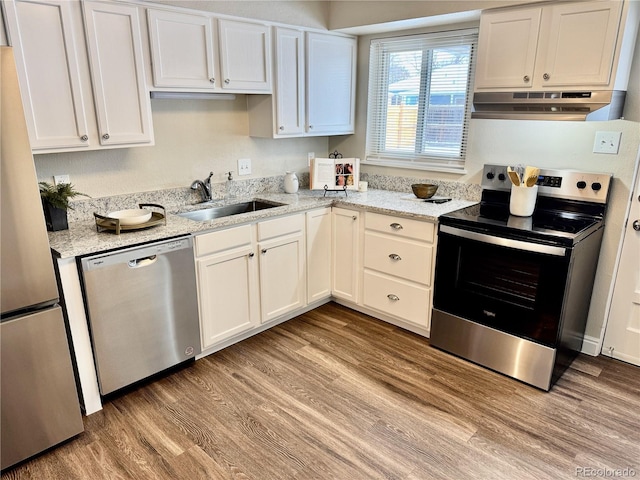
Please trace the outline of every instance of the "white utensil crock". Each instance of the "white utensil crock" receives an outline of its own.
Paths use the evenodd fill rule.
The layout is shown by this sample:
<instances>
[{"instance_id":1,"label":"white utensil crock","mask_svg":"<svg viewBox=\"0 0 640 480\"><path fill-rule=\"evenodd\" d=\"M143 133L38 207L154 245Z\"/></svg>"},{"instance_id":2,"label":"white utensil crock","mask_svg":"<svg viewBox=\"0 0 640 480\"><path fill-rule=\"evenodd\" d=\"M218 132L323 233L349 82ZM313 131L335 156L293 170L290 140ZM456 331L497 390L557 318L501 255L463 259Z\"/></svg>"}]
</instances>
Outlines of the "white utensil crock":
<instances>
[{"instance_id":1,"label":"white utensil crock","mask_svg":"<svg viewBox=\"0 0 640 480\"><path fill-rule=\"evenodd\" d=\"M531 187L527 187L521 184L520 186L511 185L510 210L511 215L524 217L531 216L534 212L537 196L538 188L537 184Z\"/></svg>"},{"instance_id":2,"label":"white utensil crock","mask_svg":"<svg viewBox=\"0 0 640 480\"><path fill-rule=\"evenodd\" d=\"M292 194L297 192L299 187L299 181L297 176L295 172L286 172L284 179L284 189L286 193Z\"/></svg>"}]
</instances>

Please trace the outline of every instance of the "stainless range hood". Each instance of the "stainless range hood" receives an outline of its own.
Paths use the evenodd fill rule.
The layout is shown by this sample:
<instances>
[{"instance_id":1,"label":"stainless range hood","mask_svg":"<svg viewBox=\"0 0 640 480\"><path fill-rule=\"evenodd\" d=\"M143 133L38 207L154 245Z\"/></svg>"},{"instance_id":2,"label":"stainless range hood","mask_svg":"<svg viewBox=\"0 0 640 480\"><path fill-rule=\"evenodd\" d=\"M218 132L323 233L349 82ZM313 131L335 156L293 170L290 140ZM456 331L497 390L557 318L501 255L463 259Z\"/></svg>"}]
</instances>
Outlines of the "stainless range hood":
<instances>
[{"instance_id":1,"label":"stainless range hood","mask_svg":"<svg viewBox=\"0 0 640 480\"><path fill-rule=\"evenodd\" d=\"M531 120L590 121L602 121L618 119L622 117L626 91L614 91L546 92L478 92L474 94L472 118L493 119Z\"/></svg>"}]
</instances>

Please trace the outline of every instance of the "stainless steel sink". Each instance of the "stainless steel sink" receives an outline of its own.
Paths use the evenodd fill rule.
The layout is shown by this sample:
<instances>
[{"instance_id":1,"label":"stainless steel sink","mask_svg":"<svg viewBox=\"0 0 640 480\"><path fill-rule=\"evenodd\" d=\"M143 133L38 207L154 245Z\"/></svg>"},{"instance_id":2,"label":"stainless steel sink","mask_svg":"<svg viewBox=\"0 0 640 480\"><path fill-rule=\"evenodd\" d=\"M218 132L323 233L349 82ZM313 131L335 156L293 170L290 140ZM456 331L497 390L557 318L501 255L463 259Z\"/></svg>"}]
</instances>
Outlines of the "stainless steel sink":
<instances>
[{"instance_id":1,"label":"stainless steel sink","mask_svg":"<svg viewBox=\"0 0 640 480\"><path fill-rule=\"evenodd\" d=\"M227 205L207 208L187 212L179 213L176 215L196 221L206 221L228 216L251 212L282 206L285 204L262 202L264 201L255 200L254 201L244 202L236 204Z\"/></svg>"}]
</instances>

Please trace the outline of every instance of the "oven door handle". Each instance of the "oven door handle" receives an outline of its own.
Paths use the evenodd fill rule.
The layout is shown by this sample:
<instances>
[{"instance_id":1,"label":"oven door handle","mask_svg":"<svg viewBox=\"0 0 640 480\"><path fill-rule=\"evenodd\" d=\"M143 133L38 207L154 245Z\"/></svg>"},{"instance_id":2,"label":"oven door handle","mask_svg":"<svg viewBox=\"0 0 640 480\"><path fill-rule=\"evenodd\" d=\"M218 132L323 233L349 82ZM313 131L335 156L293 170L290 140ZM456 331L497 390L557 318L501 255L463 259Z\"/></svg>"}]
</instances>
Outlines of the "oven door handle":
<instances>
[{"instance_id":1,"label":"oven door handle","mask_svg":"<svg viewBox=\"0 0 640 480\"><path fill-rule=\"evenodd\" d=\"M566 252L565 248L534 243L500 237L461 229L445 225L441 225L439 230L443 233L478 241L489 244L511 248L525 251L552 255L557 256L565 256Z\"/></svg>"}]
</instances>

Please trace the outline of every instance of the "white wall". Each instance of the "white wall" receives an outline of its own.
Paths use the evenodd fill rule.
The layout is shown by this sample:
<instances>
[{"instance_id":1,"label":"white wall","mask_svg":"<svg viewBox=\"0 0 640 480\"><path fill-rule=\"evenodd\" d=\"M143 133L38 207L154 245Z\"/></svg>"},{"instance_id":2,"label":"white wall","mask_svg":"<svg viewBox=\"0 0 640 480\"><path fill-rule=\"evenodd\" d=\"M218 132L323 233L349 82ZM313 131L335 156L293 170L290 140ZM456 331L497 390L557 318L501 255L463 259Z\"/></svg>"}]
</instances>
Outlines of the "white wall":
<instances>
[{"instance_id":1,"label":"white wall","mask_svg":"<svg viewBox=\"0 0 640 480\"><path fill-rule=\"evenodd\" d=\"M191 100L152 100L152 114L156 142L155 146L72 153L42 154L34 156L39 180L51 181L52 175L69 173L71 181L79 190L93 197L98 197L176 187L189 186L194 179L204 179L211 170L215 173L214 182L226 181L226 172L231 171L237 172L237 159L249 157L252 161L252 172L250 176L235 178L250 178L281 174L288 170L300 172L307 171L307 152L314 151L318 156L327 154L327 137L301 139L259 139L248 136L248 119L245 95L238 95L234 101Z\"/></svg>"}]
</instances>

